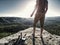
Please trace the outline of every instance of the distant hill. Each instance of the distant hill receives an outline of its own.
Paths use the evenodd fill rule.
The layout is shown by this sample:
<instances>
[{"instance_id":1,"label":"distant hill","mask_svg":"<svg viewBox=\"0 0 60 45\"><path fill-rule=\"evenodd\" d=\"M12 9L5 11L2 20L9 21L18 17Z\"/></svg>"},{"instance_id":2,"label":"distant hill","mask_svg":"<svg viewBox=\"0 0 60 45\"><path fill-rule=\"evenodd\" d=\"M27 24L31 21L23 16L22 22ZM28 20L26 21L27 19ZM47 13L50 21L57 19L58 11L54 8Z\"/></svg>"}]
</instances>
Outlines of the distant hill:
<instances>
[{"instance_id":1,"label":"distant hill","mask_svg":"<svg viewBox=\"0 0 60 45\"><path fill-rule=\"evenodd\" d=\"M49 32L53 34L60 35L60 17L50 17L46 18L46 19L44 28Z\"/></svg>"},{"instance_id":2,"label":"distant hill","mask_svg":"<svg viewBox=\"0 0 60 45\"><path fill-rule=\"evenodd\" d=\"M45 21L46 22L44 23L49 25L57 23L58 24L59 23L60 25L60 17L47 17Z\"/></svg>"},{"instance_id":3,"label":"distant hill","mask_svg":"<svg viewBox=\"0 0 60 45\"><path fill-rule=\"evenodd\" d=\"M19 31L21 29L22 30L27 28L28 27L34 26L33 25L33 19L31 18L26 18L14 17L0 17L0 27L0 31L4 30L2 31L7 30L9 31L12 30L11 32L14 31L12 32L16 31ZM47 17L45 20L44 28L49 32L53 34L55 34L60 35L60 17ZM37 27L40 27L40 24L38 22ZM1 27L5 28L3 30ZM9 26L4 26L7 25ZM1 25L2 25L3 26L1 26Z\"/></svg>"},{"instance_id":4,"label":"distant hill","mask_svg":"<svg viewBox=\"0 0 60 45\"><path fill-rule=\"evenodd\" d=\"M28 19L26 18L12 17L0 17L0 24L7 24L18 23L22 23L26 25L32 25L33 23L33 19L29 18ZM45 24L50 24L48 25L56 23L60 23L60 17L47 17L45 20Z\"/></svg>"},{"instance_id":5,"label":"distant hill","mask_svg":"<svg viewBox=\"0 0 60 45\"><path fill-rule=\"evenodd\" d=\"M29 19L16 17L0 17L0 24L6 24L17 23L29 23L31 21Z\"/></svg>"}]
</instances>

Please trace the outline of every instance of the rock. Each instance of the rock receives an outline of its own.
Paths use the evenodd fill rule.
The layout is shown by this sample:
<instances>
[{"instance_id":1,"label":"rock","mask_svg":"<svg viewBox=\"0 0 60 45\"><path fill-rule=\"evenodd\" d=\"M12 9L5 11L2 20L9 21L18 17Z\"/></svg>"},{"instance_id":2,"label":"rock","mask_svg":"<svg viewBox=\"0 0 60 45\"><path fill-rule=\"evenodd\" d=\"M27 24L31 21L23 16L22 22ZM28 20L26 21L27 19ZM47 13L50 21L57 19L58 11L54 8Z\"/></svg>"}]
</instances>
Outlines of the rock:
<instances>
[{"instance_id":1,"label":"rock","mask_svg":"<svg viewBox=\"0 0 60 45\"><path fill-rule=\"evenodd\" d=\"M60 36L50 34L50 33L45 30L43 31L43 35L41 39L39 35L40 35L40 29L38 28L36 28L36 32L35 35L36 33L35 44L38 45L60 45ZM26 35L27 33L26 37L28 39L24 42L28 44L26 45L33 45L33 40L32 42L33 37L32 34L33 30L32 26L31 28L26 29L22 31L20 31L17 33L7 37L0 39L0 45L7 45L5 44L11 45L15 43L17 39L21 32L22 32L23 37L25 33Z\"/></svg>"}]
</instances>

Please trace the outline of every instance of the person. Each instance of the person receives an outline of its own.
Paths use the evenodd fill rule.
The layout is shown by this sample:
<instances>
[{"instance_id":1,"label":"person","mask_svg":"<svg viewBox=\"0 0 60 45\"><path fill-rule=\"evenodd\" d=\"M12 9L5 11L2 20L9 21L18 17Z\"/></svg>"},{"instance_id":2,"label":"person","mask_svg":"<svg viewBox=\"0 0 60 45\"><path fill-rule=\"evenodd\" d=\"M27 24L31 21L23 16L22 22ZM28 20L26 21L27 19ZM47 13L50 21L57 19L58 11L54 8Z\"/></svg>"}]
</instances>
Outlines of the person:
<instances>
[{"instance_id":1,"label":"person","mask_svg":"<svg viewBox=\"0 0 60 45\"><path fill-rule=\"evenodd\" d=\"M41 29L40 38L42 35L44 27L44 23L45 15L48 9L48 1L46 0L36 0L36 3L35 8L32 13L31 16L32 17L34 13L35 13L34 24L33 23L34 28L33 26L33 33L35 37L35 30L37 22L40 21L40 25ZM36 14L35 12L36 11Z\"/></svg>"}]
</instances>

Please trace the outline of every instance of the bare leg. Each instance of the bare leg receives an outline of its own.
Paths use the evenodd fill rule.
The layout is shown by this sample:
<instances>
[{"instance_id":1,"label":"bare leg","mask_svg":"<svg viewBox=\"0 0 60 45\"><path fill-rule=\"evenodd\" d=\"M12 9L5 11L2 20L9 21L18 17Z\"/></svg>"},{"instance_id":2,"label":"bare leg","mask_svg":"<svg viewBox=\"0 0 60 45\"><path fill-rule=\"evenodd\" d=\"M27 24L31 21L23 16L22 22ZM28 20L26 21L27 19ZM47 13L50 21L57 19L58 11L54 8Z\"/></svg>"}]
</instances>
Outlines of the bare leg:
<instances>
[{"instance_id":1,"label":"bare leg","mask_svg":"<svg viewBox=\"0 0 60 45\"><path fill-rule=\"evenodd\" d=\"M41 31L40 36L42 36L43 31L43 27L41 27Z\"/></svg>"},{"instance_id":2,"label":"bare leg","mask_svg":"<svg viewBox=\"0 0 60 45\"><path fill-rule=\"evenodd\" d=\"M36 20L34 18L33 30L33 45L35 45L35 34L36 22L35 23Z\"/></svg>"},{"instance_id":3,"label":"bare leg","mask_svg":"<svg viewBox=\"0 0 60 45\"><path fill-rule=\"evenodd\" d=\"M35 36L36 25L38 21L38 18L35 16L33 27L33 35Z\"/></svg>"},{"instance_id":4,"label":"bare leg","mask_svg":"<svg viewBox=\"0 0 60 45\"><path fill-rule=\"evenodd\" d=\"M41 37L43 32L44 26L44 17L40 19L40 21L41 31L40 35Z\"/></svg>"}]
</instances>

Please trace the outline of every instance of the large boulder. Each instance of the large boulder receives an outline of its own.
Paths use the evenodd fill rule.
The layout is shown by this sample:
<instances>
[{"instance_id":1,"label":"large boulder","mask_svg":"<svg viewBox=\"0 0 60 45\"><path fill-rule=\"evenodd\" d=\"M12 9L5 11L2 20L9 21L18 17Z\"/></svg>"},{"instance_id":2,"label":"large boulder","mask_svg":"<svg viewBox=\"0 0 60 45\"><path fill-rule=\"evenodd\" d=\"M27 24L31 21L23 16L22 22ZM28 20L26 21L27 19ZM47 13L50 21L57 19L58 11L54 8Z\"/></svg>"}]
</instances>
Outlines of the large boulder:
<instances>
[{"instance_id":1,"label":"large boulder","mask_svg":"<svg viewBox=\"0 0 60 45\"><path fill-rule=\"evenodd\" d=\"M40 37L40 29L38 28L36 28L36 32L35 35L36 33L35 37L36 35L35 40L35 44L38 45L60 45L60 36L50 34L50 33L45 30L43 31L43 35L44 36ZM25 33L26 35L25 39L26 38L25 44L26 43L28 45L33 45L33 38L32 34L33 32L33 28L32 27L27 29L26 29L22 31L17 32L17 33L7 37L0 39L0 45L11 45L15 43L17 39L21 32L22 32L22 36L24 36Z\"/></svg>"}]
</instances>

